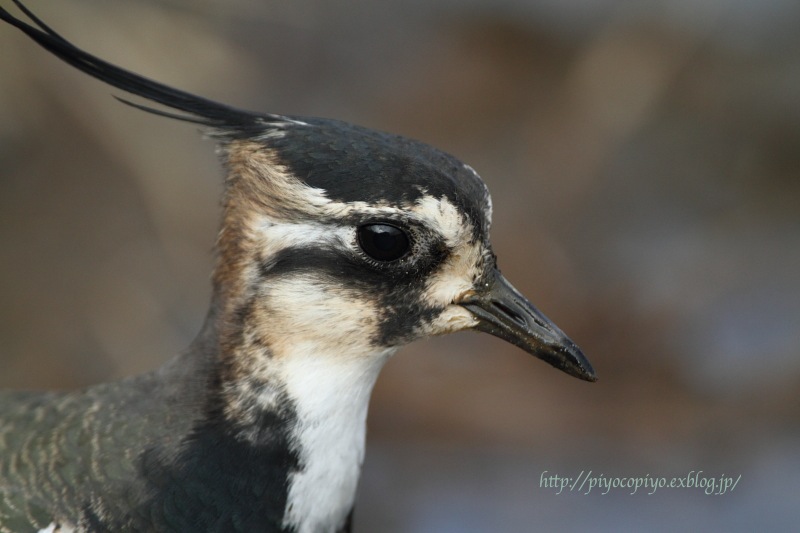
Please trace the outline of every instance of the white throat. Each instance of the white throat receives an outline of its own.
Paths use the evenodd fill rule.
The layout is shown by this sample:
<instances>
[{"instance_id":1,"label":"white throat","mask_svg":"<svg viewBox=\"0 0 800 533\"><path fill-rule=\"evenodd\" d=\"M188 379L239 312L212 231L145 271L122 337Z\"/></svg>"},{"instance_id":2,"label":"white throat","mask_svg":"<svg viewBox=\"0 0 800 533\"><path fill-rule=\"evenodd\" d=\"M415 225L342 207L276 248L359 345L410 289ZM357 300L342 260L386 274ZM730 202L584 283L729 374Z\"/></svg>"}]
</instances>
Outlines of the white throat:
<instances>
[{"instance_id":1,"label":"white throat","mask_svg":"<svg viewBox=\"0 0 800 533\"><path fill-rule=\"evenodd\" d=\"M396 349L388 349L375 353L342 356L325 354L298 347L281 364L281 378L296 409L297 425L290 433L293 442L299 449L301 470L290 475L287 506L282 525L294 527L298 533L312 533L333 532L342 527L354 503L357 485L364 454L367 410L371 392L381 368Z\"/></svg>"}]
</instances>

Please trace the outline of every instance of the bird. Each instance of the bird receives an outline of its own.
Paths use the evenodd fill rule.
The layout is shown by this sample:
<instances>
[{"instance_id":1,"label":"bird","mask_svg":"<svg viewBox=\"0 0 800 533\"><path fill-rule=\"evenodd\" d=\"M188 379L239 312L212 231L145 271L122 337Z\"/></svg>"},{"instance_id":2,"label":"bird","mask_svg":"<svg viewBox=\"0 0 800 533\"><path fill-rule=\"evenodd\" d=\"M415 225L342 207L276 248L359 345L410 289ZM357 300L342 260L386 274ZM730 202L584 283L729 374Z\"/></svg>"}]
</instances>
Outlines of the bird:
<instances>
[{"instance_id":1,"label":"bird","mask_svg":"<svg viewBox=\"0 0 800 533\"><path fill-rule=\"evenodd\" d=\"M350 531L357 486L365 451L366 418L371 390L384 363L402 346L427 337L465 330L489 333L584 381L596 381L596 374L581 349L502 276L489 239L492 205L487 186L471 166L423 142L330 119L246 111L176 89L113 65L71 44L18 0L12 0L24 17L0 7L0 18L64 62L147 103L114 97L138 110L199 125L217 144L225 176L209 311L191 346L151 372L74 391L5 391L0 394L0 532L259 531L309 533Z\"/></svg>"}]
</instances>

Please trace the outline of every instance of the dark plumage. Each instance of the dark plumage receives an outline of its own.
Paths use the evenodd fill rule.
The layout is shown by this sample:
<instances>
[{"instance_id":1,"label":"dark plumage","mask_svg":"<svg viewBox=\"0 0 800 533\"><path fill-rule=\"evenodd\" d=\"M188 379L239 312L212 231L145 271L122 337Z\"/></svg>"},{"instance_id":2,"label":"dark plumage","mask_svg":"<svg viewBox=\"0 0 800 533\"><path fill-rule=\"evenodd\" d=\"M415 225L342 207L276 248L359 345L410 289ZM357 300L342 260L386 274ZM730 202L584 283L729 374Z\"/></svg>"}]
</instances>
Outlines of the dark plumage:
<instances>
[{"instance_id":1,"label":"dark plumage","mask_svg":"<svg viewBox=\"0 0 800 533\"><path fill-rule=\"evenodd\" d=\"M227 174L211 308L199 336L186 351L161 368L144 375L69 393L0 393L0 531L32 531L54 525L65 531L348 531L364 447L365 421L369 394L382 364L401 345L424 337L466 329L485 331L508 341L578 378L594 381L593 370L577 346L508 283L497 269L488 236L492 206L484 183L472 169L451 156L420 142L331 120L246 112L180 91L109 64L73 46L15 0L34 26L0 8L0 19L20 29L47 50L79 69L116 87L180 112L158 110L124 101L139 109L204 125L219 142Z\"/></svg>"}]
</instances>

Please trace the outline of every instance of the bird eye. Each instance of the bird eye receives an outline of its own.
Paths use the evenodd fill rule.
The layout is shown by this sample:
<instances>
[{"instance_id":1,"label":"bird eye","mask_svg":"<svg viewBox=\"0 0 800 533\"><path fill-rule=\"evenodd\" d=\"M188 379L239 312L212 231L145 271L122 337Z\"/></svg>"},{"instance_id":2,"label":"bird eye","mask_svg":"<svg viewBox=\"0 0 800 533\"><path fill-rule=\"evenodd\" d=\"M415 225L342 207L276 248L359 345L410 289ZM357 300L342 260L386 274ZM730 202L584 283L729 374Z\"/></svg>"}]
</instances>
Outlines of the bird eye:
<instances>
[{"instance_id":1,"label":"bird eye","mask_svg":"<svg viewBox=\"0 0 800 533\"><path fill-rule=\"evenodd\" d=\"M357 235L358 242L363 251L372 258L379 261L393 261L399 259L408 253L410 249L410 242L409 238L405 232L399 228L386 224L366 224L358 228Z\"/></svg>"}]
</instances>

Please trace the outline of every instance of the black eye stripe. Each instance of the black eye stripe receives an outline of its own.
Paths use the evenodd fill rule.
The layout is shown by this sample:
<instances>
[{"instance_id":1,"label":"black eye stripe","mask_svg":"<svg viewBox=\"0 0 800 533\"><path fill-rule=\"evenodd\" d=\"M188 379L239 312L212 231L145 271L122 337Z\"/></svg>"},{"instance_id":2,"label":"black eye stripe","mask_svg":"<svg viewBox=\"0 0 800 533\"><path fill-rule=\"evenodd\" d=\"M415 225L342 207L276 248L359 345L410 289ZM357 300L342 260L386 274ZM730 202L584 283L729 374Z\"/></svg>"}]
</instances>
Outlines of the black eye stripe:
<instances>
[{"instance_id":1,"label":"black eye stripe","mask_svg":"<svg viewBox=\"0 0 800 533\"><path fill-rule=\"evenodd\" d=\"M362 250L370 257L378 261L387 262L398 260L406 255L411 248L411 241L406 231L393 225L382 223L372 223L360 226L357 230L357 237L358 243Z\"/></svg>"}]
</instances>

